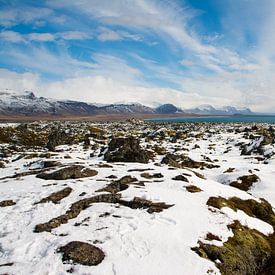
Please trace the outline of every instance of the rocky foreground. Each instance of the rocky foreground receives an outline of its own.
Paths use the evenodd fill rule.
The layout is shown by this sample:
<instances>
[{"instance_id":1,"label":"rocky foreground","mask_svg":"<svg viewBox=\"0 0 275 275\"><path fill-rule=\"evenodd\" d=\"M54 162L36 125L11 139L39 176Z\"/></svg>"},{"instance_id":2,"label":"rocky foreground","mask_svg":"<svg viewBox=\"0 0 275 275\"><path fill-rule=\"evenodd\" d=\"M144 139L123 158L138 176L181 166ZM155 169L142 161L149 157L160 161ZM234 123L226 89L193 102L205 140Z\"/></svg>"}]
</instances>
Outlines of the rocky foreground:
<instances>
[{"instance_id":1,"label":"rocky foreground","mask_svg":"<svg viewBox=\"0 0 275 275\"><path fill-rule=\"evenodd\" d=\"M275 274L275 182L275 127L265 124L214 124L192 123L158 124L131 120L126 122L99 123L41 122L26 124L1 124L0 132L0 274L147 274Z\"/></svg>"}]
</instances>

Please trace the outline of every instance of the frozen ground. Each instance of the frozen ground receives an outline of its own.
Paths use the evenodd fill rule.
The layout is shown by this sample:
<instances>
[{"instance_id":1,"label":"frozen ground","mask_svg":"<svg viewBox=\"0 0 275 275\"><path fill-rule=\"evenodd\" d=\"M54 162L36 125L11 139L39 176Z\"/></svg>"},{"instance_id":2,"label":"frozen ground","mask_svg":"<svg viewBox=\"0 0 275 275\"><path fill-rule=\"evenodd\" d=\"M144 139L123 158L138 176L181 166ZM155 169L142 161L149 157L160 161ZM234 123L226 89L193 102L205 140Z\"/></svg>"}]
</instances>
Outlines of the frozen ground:
<instances>
[{"instance_id":1,"label":"frozen ground","mask_svg":"<svg viewBox=\"0 0 275 275\"><path fill-rule=\"evenodd\" d=\"M260 202L259 198L264 198L275 208L275 174L274 145L273 141L262 144L267 132L252 130L252 125L248 125L250 130L244 130L245 126L214 124L196 126L192 124L166 125L152 125L135 122L105 124L60 126L80 135L88 134L89 144L84 145L81 139L71 144L57 146L55 152L42 157L40 153L47 153L45 146L22 145L17 141L12 149L12 141L0 144L3 168L0 168L0 201L12 200L15 204L0 208L0 274L69 274L110 274L121 275L156 274L160 275L173 274L221 274L214 261L202 258L190 248L197 247L199 241L221 247L234 233L227 226L236 220L248 228L255 229L267 236L273 233L272 225L260 219L248 215L240 210L235 211L228 207L218 209L208 206L207 202L210 197L221 197L226 198L237 197L243 200L253 199ZM173 206L160 212L149 213L144 209L133 209L117 203L95 203L80 212L78 216L48 232L34 233L35 226L48 221L65 213L74 202L109 192L98 190L125 176L131 176L137 179L137 183L129 184L127 189L118 192L123 200L130 201L137 197L155 202L163 202ZM122 162L107 163L103 155L112 136L126 136L130 134L138 138L143 148L151 152L150 163ZM70 263L63 263L61 254L57 252L58 248L72 241L82 241L96 246L104 252L106 258L97 266L88 266ZM38 171L43 170L43 162L55 159L59 164L48 169L47 173L77 164L96 170L98 174L92 177L73 178L64 180L47 180L36 177ZM201 168L178 166L162 163L163 159L169 152L178 155L183 155L195 161L218 166L213 168L205 167ZM228 185L243 175L256 175L259 179L245 191ZM72 188L72 192L56 204L52 202L38 203L40 200L67 187ZM31 130L39 135L40 131L47 132L51 125L44 124L39 126L31 126ZM246 149L255 149L252 153L241 155L241 146L250 144ZM151 175L160 173L162 177L142 177L143 169ZM206 240L207 233L215 234L221 240ZM198 187L201 192L189 192L187 187L191 185ZM172 179L182 174L188 181ZM2 125L1 129L18 127L14 125ZM269 125L260 125L261 129L267 130ZM35 172L29 175L24 172ZM157 150L156 145L163 150Z\"/></svg>"}]
</instances>

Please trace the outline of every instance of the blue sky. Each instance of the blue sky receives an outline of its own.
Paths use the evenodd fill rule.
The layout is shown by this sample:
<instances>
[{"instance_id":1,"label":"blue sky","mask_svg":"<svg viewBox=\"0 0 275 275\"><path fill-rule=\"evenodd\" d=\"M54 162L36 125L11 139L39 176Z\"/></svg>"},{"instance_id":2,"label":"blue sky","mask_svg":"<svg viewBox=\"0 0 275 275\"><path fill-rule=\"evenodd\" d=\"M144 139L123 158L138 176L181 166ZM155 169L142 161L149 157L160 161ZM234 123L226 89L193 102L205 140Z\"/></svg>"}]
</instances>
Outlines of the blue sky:
<instances>
[{"instance_id":1,"label":"blue sky","mask_svg":"<svg viewBox=\"0 0 275 275\"><path fill-rule=\"evenodd\" d=\"M33 90L38 96L106 103L121 102L138 102L152 106L162 103L172 103L185 108L205 104L211 104L215 106L233 105L238 106L248 106L257 111L275 111L275 69L275 0L178 0L59 0L37 1L0 0L0 88L18 91Z\"/></svg>"}]
</instances>

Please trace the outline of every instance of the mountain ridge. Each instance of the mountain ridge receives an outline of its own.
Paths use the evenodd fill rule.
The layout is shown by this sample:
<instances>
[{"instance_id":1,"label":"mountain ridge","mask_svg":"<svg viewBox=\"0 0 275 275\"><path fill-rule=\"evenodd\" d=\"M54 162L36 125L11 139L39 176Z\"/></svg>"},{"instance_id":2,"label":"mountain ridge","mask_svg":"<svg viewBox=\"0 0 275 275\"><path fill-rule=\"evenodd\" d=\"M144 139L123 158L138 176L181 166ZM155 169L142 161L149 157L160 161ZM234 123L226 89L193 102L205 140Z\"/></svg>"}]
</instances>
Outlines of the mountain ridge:
<instances>
[{"instance_id":1,"label":"mountain ridge","mask_svg":"<svg viewBox=\"0 0 275 275\"><path fill-rule=\"evenodd\" d=\"M149 107L139 103L120 103L108 104L90 103L72 100L60 100L42 97L38 97L31 91L26 91L22 94L19 94L13 91L6 90L2 92L0 90L0 114L5 115L22 115L26 116L31 115L40 115L63 116L70 115L74 116L89 115L89 116L96 115L124 115L147 114L170 114L218 115L235 115L239 114L244 115L250 115L255 114L248 108L238 108L231 106L226 106L218 108L214 108L212 105L206 104L194 108L186 109L180 108L172 104L168 103L163 104L155 108Z\"/></svg>"}]
</instances>

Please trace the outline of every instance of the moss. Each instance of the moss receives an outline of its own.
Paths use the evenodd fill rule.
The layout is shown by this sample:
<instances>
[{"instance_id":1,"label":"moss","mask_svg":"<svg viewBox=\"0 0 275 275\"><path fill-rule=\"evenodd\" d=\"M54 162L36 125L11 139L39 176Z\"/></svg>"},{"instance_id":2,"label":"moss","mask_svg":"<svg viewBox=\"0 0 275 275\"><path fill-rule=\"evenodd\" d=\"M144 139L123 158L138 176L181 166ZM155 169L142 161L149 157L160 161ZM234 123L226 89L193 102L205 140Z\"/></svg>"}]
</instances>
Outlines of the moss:
<instances>
[{"instance_id":1,"label":"moss","mask_svg":"<svg viewBox=\"0 0 275 275\"><path fill-rule=\"evenodd\" d=\"M229 238L224 244L223 246L218 246L206 244L200 242L198 247L192 248L198 255L214 262L223 275L229 275L268 274L274 274L275 267L274 264L274 234L268 237L254 229L250 229L242 225L237 221L236 221L228 227L234 232L234 236ZM266 273L271 271L272 273Z\"/></svg>"},{"instance_id":2,"label":"moss","mask_svg":"<svg viewBox=\"0 0 275 275\"><path fill-rule=\"evenodd\" d=\"M59 203L62 199L68 196L69 196L72 191L72 188L68 187L65 188L57 192L55 192L45 198L34 204L36 204L50 202L51 202L55 204Z\"/></svg>"},{"instance_id":3,"label":"moss","mask_svg":"<svg viewBox=\"0 0 275 275\"><path fill-rule=\"evenodd\" d=\"M223 207L229 207L236 211L238 209L243 211L248 215L252 217L255 217L261 220L270 224L274 227L275 227L275 215L273 211L272 207L266 200L262 199L261 198L261 202L257 202L256 200L251 199L247 200L243 200L239 198L235 197L234 197L227 199L220 197L210 197L207 202L207 205L220 209Z\"/></svg>"},{"instance_id":4,"label":"moss","mask_svg":"<svg viewBox=\"0 0 275 275\"><path fill-rule=\"evenodd\" d=\"M186 189L188 192L195 193L203 191L198 187L194 185L188 185L190 186L186 186Z\"/></svg>"},{"instance_id":5,"label":"moss","mask_svg":"<svg viewBox=\"0 0 275 275\"><path fill-rule=\"evenodd\" d=\"M221 239L217 236L213 234L210 232L208 232L206 236L206 240L213 241L211 240L221 241Z\"/></svg>"},{"instance_id":6,"label":"moss","mask_svg":"<svg viewBox=\"0 0 275 275\"><path fill-rule=\"evenodd\" d=\"M16 144L25 146L29 147L36 146L42 146L46 144L47 140L47 135L46 133L42 131L36 132L31 130L19 128L6 127L1 129L0 134L0 143L5 143Z\"/></svg>"},{"instance_id":7,"label":"moss","mask_svg":"<svg viewBox=\"0 0 275 275\"><path fill-rule=\"evenodd\" d=\"M244 191L248 191L251 186L258 181L259 181L259 177L257 175L253 174L252 175L248 175L242 176L237 179L237 181L234 181L229 184L231 186L239 189Z\"/></svg>"}]
</instances>

